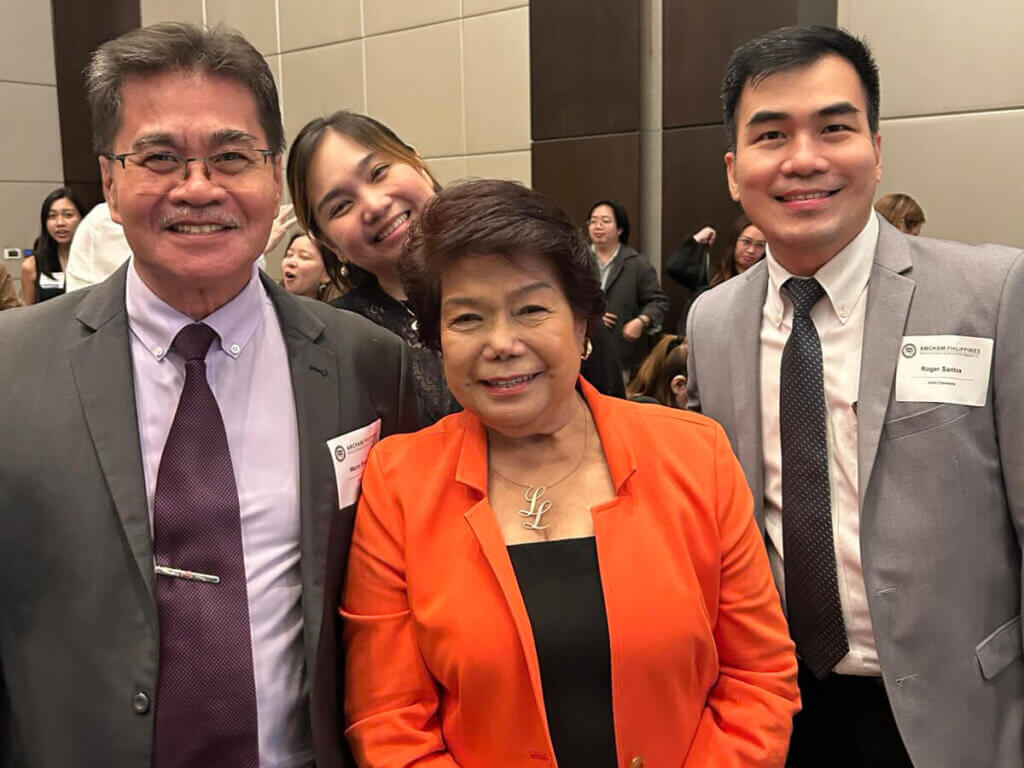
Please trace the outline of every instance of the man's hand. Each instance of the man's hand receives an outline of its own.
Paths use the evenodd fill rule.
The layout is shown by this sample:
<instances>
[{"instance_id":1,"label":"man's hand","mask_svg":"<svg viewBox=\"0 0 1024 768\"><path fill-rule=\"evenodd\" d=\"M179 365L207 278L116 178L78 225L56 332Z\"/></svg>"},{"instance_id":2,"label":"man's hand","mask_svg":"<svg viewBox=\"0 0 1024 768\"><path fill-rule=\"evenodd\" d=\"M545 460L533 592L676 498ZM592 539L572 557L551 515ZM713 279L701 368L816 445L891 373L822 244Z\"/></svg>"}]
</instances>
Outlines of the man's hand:
<instances>
[{"instance_id":1,"label":"man's hand","mask_svg":"<svg viewBox=\"0 0 1024 768\"><path fill-rule=\"evenodd\" d=\"M618 319L616 314L609 312L605 312L602 319L604 323L609 329L613 329Z\"/></svg>"},{"instance_id":2,"label":"man's hand","mask_svg":"<svg viewBox=\"0 0 1024 768\"><path fill-rule=\"evenodd\" d=\"M716 236L716 232L711 226L706 226L693 235L693 238L696 242L710 246L714 243Z\"/></svg>"},{"instance_id":3,"label":"man's hand","mask_svg":"<svg viewBox=\"0 0 1024 768\"><path fill-rule=\"evenodd\" d=\"M633 342L640 338L645 329L645 323L638 317L631 320L622 327L622 336L627 340Z\"/></svg>"},{"instance_id":4,"label":"man's hand","mask_svg":"<svg viewBox=\"0 0 1024 768\"><path fill-rule=\"evenodd\" d=\"M293 211L293 205L287 204L281 206L278 215L274 220L268 241L263 253L268 253L277 245L289 228L297 222L297 218L291 215Z\"/></svg>"}]
</instances>

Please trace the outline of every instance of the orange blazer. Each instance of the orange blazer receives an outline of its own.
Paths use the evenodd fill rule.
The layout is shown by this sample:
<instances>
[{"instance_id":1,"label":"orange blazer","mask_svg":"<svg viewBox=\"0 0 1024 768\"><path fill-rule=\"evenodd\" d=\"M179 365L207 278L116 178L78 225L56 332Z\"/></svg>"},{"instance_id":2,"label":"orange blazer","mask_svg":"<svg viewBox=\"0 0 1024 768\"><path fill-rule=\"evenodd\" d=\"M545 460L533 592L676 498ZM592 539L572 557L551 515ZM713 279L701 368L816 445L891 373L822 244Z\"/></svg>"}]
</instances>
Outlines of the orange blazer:
<instances>
[{"instance_id":1,"label":"orange blazer","mask_svg":"<svg viewBox=\"0 0 1024 768\"><path fill-rule=\"evenodd\" d=\"M619 766L634 768L719 768L784 765L793 714L799 709L795 655L753 513L751 495L721 427L698 414L602 396L581 378L580 385L599 433L617 496L591 509L609 630L614 724ZM480 420L463 411L417 433L388 437L377 445L366 463L340 612L344 620L346 734L360 767L548 768L556 764L547 726L539 669L531 627L502 535L488 502L486 436Z\"/></svg>"}]
</instances>

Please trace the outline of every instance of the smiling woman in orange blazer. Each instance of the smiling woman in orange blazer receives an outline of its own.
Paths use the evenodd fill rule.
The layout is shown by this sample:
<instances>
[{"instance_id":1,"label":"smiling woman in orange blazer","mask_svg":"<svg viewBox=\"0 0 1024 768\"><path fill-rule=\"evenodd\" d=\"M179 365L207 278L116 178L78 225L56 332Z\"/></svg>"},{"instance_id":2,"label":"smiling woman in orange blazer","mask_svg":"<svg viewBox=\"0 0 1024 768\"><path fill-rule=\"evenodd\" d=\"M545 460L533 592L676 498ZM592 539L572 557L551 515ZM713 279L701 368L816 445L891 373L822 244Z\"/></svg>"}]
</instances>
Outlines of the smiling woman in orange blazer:
<instances>
[{"instance_id":1,"label":"smiling woman in orange blazer","mask_svg":"<svg viewBox=\"0 0 1024 768\"><path fill-rule=\"evenodd\" d=\"M403 264L403 277L426 343L441 344L449 386L467 409L415 434L389 437L373 449L365 469L341 611L344 621L346 734L361 767L432 766L486 768L604 765L626 768L782 767L798 699L795 656L751 509L751 495L721 427L699 415L602 396L577 375L587 319L600 317L599 287L588 266L586 247L566 215L539 194L510 183L481 181L446 190L422 213ZM594 571L590 596L566 563L589 563Z\"/></svg>"}]
</instances>

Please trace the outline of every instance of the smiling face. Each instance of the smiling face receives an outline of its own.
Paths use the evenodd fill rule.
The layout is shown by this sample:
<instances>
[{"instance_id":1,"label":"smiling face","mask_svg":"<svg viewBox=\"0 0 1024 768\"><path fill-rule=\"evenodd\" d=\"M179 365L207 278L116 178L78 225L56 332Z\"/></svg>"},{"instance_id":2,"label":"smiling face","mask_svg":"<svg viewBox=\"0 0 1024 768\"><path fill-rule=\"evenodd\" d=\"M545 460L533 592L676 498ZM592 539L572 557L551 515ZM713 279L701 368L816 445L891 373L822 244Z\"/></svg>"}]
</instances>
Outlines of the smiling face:
<instances>
[{"instance_id":1,"label":"smiling face","mask_svg":"<svg viewBox=\"0 0 1024 768\"><path fill-rule=\"evenodd\" d=\"M319 294L320 285L329 280L320 251L308 236L302 234L291 242L282 261L282 269L284 286L290 293L316 298Z\"/></svg>"},{"instance_id":2,"label":"smiling face","mask_svg":"<svg viewBox=\"0 0 1024 768\"><path fill-rule=\"evenodd\" d=\"M46 226L48 232L59 246L68 246L81 220L81 215L73 202L67 198L59 198L51 204L48 212Z\"/></svg>"},{"instance_id":3,"label":"smiling face","mask_svg":"<svg viewBox=\"0 0 1024 768\"><path fill-rule=\"evenodd\" d=\"M606 204L602 204L595 207L591 212L588 222L588 230L591 241L595 246L613 249L618 245L621 230L617 225L614 210Z\"/></svg>"},{"instance_id":4,"label":"smiling face","mask_svg":"<svg viewBox=\"0 0 1024 768\"><path fill-rule=\"evenodd\" d=\"M585 335L585 321L576 317L550 265L538 256L519 256L514 259L493 255L469 255L453 262L442 272L440 334L446 380L457 400L488 427L512 438L552 433L564 426L573 414L574 392Z\"/></svg>"},{"instance_id":5,"label":"smiling face","mask_svg":"<svg viewBox=\"0 0 1024 768\"><path fill-rule=\"evenodd\" d=\"M126 168L115 160L101 159L104 189L113 220L121 223L134 255L135 269L148 287L171 305L193 316L198 305L211 312L235 296L250 278L252 265L265 248L280 198L280 157L276 156L224 182L214 182L206 175L202 162L189 162L184 173L157 176L129 161ZM231 149L267 149L267 138L260 124L256 99L247 87L233 79L191 72L131 77L121 87L122 112L120 128L114 138L112 153L169 151L184 157L194 157Z\"/></svg>"},{"instance_id":6,"label":"smiling face","mask_svg":"<svg viewBox=\"0 0 1024 768\"><path fill-rule=\"evenodd\" d=\"M749 224L740 234L734 249L734 263L738 274L743 273L765 256L765 235L758 227Z\"/></svg>"},{"instance_id":7,"label":"smiling face","mask_svg":"<svg viewBox=\"0 0 1024 768\"><path fill-rule=\"evenodd\" d=\"M327 130L312 159L308 185L308 192L316 223L328 246L341 258L379 276L382 271L394 269L406 240L409 227L435 193L431 180L422 172L410 165L376 152L333 130Z\"/></svg>"},{"instance_id":8,"label":"smiling face","mask_svg":"<svg viewBox=\"0 0 1024 768\"><path fill-rule=\"evenodd\" d=\"M753 222L763 231L776 259L796 274L810 274L852 241L869 220L875 188L882 174L880 136L871 134L867 121L866 93L852 64L837 55L827 55L813 64L767 76L756 87L747 82L738 103L736 150L725 155L730 192Z\"/></svg>"}]
</instances>

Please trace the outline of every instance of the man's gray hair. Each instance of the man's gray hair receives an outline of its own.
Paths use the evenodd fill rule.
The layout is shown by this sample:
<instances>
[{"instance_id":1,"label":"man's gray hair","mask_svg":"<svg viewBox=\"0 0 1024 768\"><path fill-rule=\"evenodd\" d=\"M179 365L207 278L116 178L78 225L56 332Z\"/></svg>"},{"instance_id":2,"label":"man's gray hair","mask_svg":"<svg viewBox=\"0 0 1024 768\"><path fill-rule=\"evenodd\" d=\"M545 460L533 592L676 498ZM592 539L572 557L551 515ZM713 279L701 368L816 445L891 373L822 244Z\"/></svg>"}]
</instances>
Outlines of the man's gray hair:
<instances>
[{"instance_id":1,"label":"man's gray hair","mask_svg":"<svg viewBox=\"0 0 1024 768\"><path fill-rule=\"evenodd\" d=\"M219 27L207 30L191 24L167 22L131 31L99 46L93 54L85 72L88 99L92 117L93 145L97 153L110 152L122 118L121 88L129 77L192 71L232 78L250 89L256 100L260 122L268 141L268 148L278 153L284 151L285 141L276 86L267 63L261 54L237 31Z\"/></svg>"}]
</instances>

